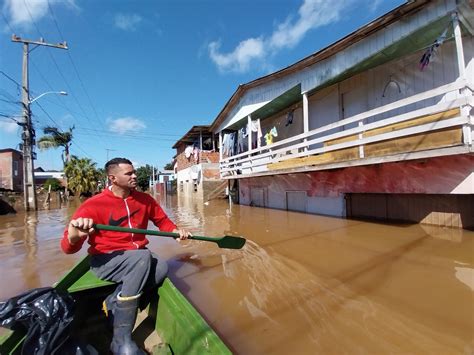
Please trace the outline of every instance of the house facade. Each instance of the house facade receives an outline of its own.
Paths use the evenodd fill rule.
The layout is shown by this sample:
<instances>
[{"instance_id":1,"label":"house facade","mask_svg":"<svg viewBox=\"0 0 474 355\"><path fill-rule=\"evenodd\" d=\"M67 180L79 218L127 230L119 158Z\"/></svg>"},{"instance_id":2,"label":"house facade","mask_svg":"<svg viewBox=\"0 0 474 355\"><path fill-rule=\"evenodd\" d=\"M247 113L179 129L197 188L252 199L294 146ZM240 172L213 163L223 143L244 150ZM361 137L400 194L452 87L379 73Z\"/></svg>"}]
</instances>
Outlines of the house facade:
<instances>
[{"instance_id":1,"label":"house facade","mask_svg":"<svg viewBox=\"0 0 474 355\"><path fill-rule=\"evenodd\" d=\"M421 0L404 4L331 45L284 69L240 86L226 104L209 129L219 136L220 176L236 187L240 203L250 205L345 217L368 217L429 223L457 227L474 227L473 198L474 188L473 121L472 115L474 82L474 2L466 0Z\"/></svg>"},{"instance_id":2,"label":"house facade","mask_svg":"<svg viewBox=\"0 0 474 355\"><path fill-rule=\"evenodd\" d=\"M177 189L178 197L191 197L206 201L214 197L219 195L220 191L224 190L228 181L222 181L220 177L219 164L219 154L217 150L217 137L209 130L209 126L193 126L182 138L175 143L173 147L177 151L176 158L175 171L177 183Z\"/></svg>"},{"instance_id":3,"label":"house facade","mask_svg":"<svg viewBox=\"0 0 474 355\"><path fill-rule=\"evenodd\" d=\"M45 182L49 179L54 179L58 180L61 184L63 186L67 185L66 184L65 172L61 171L45 171L43 168L39 167L34 169L34 174L35 186L38 187L43 186Z\"/></svg>"},{"instance_id":4,"label":"house facade","mask_svg":"<svg viewBox=\"0 0 474 355\"><path fill-rule=\"evenodd\" d=\"M0 149L0 189L12 190L18 192L23 191L23 156L21 152L14 149L7 148L9 149Z\"/></svg>"}]
</instances>

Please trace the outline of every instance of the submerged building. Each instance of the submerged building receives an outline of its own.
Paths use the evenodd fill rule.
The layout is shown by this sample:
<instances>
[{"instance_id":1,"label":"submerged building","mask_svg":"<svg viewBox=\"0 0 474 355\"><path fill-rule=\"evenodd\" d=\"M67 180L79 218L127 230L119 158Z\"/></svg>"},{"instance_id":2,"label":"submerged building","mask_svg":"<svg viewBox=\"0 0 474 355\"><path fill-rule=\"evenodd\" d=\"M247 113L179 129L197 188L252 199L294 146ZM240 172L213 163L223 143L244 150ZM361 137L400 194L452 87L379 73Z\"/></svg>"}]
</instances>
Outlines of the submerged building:
<instances>
[{"instance_id":1,"label":"submerged building","mask_svg":"<svg viewBox=\"0 0 474 355\"><path fill-rule=\"evenodd\" d=\"M216 197L225 189L227 182L220 179L219 164L219 154L217 151L217 137L209 130L209 126L203 125L199 126L194 126L172 146L176 149L175 164L175 174L177 182L177 192L178 196L184 196L206 201Z\"/></svg>"},{"instance_id":2,"label":"submerged building","mask_svg":"<svg viewBox=\"0 0 474 355\"><path fill-rule=\"evenodd\" d=\"M241 204L345 217L368 217L389 220L400 220L466 228L474 227L474 164L473 145L474 2L466 0L419 0L402 5L327 47L281 70L239 86L208 129L219 137L219 175L233 186Z\"/></svg>"}]
</instances>

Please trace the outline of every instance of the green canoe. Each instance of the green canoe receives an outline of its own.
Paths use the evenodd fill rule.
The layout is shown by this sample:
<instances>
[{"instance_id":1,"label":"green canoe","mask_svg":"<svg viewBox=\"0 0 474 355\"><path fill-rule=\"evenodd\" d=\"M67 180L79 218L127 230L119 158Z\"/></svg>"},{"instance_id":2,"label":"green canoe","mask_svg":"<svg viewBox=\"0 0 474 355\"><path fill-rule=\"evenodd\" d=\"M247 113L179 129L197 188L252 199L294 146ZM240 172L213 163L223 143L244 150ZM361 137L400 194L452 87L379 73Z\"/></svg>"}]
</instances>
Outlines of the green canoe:
<instances>
[{"instance_id":1,"label":"green canoe","mask_svg":"<svg viewBox=\"0 0 474 355\"><path fill-rule=\"evenodd\" d=\"M144 314L148 316L142 324L148 323L148 327L141 324L134 329L134 338L152 338L152 343L147 350L155 354L231 354L230 350L196 310L170 280L166 279L146 309L139 317L144 318ZM85 257L68 272L54 287L59 290L69 292L76 302L75 317L73 323L74 334L79 334L80 340L92 345L101 353L107 354L111 338L111 332L108 328L105 316L101 308L102 302L113 289L113 284L96 278L89 270L89 257ZM25 333L17 330L13 332L10 331L0 339L0 354L20 354Z\"/></svg>"}]
</instances>

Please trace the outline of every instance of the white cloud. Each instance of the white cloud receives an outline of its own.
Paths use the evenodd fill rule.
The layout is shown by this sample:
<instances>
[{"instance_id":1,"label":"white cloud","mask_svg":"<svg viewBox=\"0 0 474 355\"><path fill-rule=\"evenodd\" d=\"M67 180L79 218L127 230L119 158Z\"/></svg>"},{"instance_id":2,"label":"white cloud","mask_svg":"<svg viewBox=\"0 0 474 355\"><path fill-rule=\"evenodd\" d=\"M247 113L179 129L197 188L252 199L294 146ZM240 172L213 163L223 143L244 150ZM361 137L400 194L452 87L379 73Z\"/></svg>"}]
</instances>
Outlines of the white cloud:
<instances>
[{"instance_id":1,"label":"white cloud","mask_svg":"<svg viewBox=\"0 0 474 355\"><path fill-rule=\"evenodd\" d=\"M216 41L212 42L208 45L209 54L212 61L216 64L220 71L231 71L244 72L248 70L253 61L264 61L268 56L277 52L285 48L290 48L295 46L303 39L307 32L313 29L333 23L337 22L343 9L347 8L348 2L344 1L322 0L305 0L298 11L296 18L289 17L283 22L277 25L273 33L268 38L262 37L245 39L238 44L234 50L228 53L223 53L219 51L221 43Z\"/></svg>"},{"instance_id":2,"label":"white cloud","mask_svg":"<svg viewBox=\"0 0 474 355\"><path fill-rule=\"evenodd\" d=\"M144 122L138 119L131 117L124 117L120 118L113 120L113 119L108 121L109 125L109 131L120 134L132 133L136 133L146 128L146 126Z\"/></svg>"},{"instance_id":3,"label":"white cloud","mask_svg":"<svg viewBox=\"0 0 474 355\"><path fill-rule=\"evenodd\" d=\"M233 52L226 54L219 53L220 42L213 42L209 44L209 50L211 59L214 61L220 70L225 71L229 70L231 71L244 72L248 70L251 61L255 59L262 59L265 54L264 44L262 40L257 38L250 38L239 43L239 45L235 48Z\"/></svg>"},{"instance_id":4,"label":"white cloud","mask_svg":"<svg viewBox=\"0 0 474 355\"><path fill-rule=\"evenodd\" d=\"M48 12L48 0L5 0L2 11L8 15L11 26L18 26L28 28L31 26L33 21L36 22L45 16ZM74 0L58 1L60 0L50 0L51 7L57 4L67 5L70 8L79 9Z\"/></svg>"},{"instance_id":5,"label":"white cloud","mask_svg":"<svg viewBox=\"0 0 474 355\"><path fill-rule=\"evenodd\" d=\"M16 132L19 126L18 126L16 122L12 121L0 121L0 130L10 134Z\"/></svg>"},{"instance_id":6,"label":"white cloud","mask_svg":"<svg viewBox=\"0 0 474 355\"><path fill-rule=\"evenodd\" d=\"M142 17L136 14L120 14L120 13L115 15L114 22L115 26L120 29L127 31L134 31L137 29L137 25L141 23L142 21Z\"/></svg>"}]
</instances>

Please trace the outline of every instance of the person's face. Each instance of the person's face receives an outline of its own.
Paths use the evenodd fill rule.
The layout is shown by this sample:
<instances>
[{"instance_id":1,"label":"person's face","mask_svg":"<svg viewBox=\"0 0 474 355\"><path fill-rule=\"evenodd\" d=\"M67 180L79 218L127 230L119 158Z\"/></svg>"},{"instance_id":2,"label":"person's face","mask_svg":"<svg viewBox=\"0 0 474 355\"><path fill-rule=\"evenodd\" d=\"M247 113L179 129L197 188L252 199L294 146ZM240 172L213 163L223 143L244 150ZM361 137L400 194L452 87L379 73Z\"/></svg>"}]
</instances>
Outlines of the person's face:
<instances>
[{"instance_id":1,"label":"person's face","mask_svg":"<svg viewBox=\"0 0 474 355\"><path fill-rule=\"evenodd\" d=\"M137 177L136 172L133 165L125 164L120 164L114 168L109 176L110 181L115 185L124 189L135 189L137 185Z\"/></svg>"}]
</instances>

